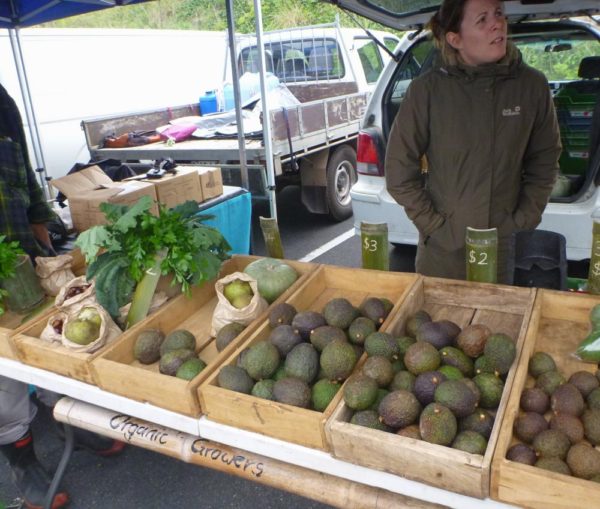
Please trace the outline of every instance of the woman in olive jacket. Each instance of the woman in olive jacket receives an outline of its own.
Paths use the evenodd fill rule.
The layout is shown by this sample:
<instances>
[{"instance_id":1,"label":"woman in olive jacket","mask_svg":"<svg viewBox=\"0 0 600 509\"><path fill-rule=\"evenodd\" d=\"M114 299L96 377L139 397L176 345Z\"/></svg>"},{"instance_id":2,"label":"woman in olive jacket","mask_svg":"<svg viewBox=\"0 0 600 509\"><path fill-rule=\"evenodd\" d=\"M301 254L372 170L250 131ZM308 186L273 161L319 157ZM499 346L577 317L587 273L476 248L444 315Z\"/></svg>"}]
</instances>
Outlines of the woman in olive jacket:
<instances>
[{"instance_id":1,"label":"woman in olive jacket","mask_svg":"<svg viewBox=\"0 0 600 509\"><path fill-rule=\"evenodd\" d=\"M431 21L432 32L440 49L440 58L433 68L411 82L391 129L385 161L387 190L404 209L419 231L416 271L425 275L462 279L466 278L465 235L467 226L481 229L498 228L498 282L508 282L508 254L511 235L514 231L534 229L540 222L558 171L558 160L561 150L559 129L548 83L544 75L524 63L517 48L507 41L507 23L500 0L446 0ZM424 155L427 162L427 170L420 167Z\"/></svg>"}]
</instances>

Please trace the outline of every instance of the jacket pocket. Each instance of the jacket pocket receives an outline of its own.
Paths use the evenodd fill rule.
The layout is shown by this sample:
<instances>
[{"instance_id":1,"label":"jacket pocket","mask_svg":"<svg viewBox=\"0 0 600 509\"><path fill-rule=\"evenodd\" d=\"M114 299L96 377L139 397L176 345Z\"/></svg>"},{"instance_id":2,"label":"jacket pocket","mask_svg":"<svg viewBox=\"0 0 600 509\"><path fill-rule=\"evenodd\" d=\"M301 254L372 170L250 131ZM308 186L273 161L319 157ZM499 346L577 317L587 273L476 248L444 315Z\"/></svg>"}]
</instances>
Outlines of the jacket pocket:
<instances>
[{"instance_id":1,"label":"jacket pocket","mask_svg":"<svg viewBox=\"0 0 600 509\"><path fill-rule=\"evenodd\" d=\"M0 177L8 186L12 187L27 188L27 175L21 147L18 143L8 140L0 140Z\"/></svg>"}]
</instances>

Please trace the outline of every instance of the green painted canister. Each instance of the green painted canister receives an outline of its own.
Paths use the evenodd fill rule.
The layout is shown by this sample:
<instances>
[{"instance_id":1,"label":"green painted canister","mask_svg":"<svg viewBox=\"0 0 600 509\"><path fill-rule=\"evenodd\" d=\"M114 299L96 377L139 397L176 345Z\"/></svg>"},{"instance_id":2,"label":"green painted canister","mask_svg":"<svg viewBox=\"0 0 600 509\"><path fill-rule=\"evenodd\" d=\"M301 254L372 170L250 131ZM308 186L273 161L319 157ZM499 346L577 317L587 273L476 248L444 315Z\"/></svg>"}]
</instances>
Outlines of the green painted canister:
<instances>
[{"instance_id":1,"label":"green painted canister","mask_svg":"<svg viewBox=\"0 0 600 509\"><path fill-rule=\"evenodd\" d=\"M600 294L600 213L595 213L592 217L593 221L592 238L592 244L588 277L587 288L587 292L594 294Z\"/></svg>"},{"instance_id":2,"label":"green painted canister","mask_svg":"<svg viewBox=\"0 0 600 509\"><path fill-rule=\"evenodd\" d=\"M362 267L368 269L382 270L389 271L389 255L388 232L387 223L375 223L361 222Z\"/></svg>"},{"instance_id":3,"label":"green painted canister","mask_svg":"<svg viewBox=\"0 0 600 509\"><path fill-rule=\"evenodd\" d=\"M467 227L466 234L466 273L468 281L495 283L497 282L497 263L498 237L496 228L484 229L478 229Z\"/></svg>"}]
</instances>

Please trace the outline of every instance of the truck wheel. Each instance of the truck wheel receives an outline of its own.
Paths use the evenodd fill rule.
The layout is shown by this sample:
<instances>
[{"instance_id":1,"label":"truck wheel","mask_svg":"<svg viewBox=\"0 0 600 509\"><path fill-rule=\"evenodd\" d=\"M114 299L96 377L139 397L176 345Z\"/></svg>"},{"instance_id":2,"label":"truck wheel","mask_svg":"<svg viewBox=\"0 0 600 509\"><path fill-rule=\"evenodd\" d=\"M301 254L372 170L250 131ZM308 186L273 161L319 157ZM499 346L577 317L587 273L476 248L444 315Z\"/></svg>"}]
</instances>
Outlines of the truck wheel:
<instances>
[{"instance_id":1,"label":"truck wheel","mask_svg":"<svg viewBox=\"0 0 600 509\"><path fill-rule=\"evenodd\" d=\"M329 216L337 221L343 221L352 215L352 210L350 192L351 187L357 181L356 172L356 152L350 145L342 145L333 151L329 158L326 175L327 179L327 184L326 193L329 212Z\"/></svg>"}]
</instances>

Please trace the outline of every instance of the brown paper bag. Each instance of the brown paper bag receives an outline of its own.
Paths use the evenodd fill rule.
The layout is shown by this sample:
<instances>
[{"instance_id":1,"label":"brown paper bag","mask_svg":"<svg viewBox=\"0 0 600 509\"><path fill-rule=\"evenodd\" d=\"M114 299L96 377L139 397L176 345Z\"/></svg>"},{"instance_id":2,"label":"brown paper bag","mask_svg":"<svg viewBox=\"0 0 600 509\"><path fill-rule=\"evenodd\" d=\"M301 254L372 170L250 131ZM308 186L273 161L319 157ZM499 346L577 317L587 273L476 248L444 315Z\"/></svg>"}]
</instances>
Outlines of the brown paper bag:
<instances>
[{"instance_id":1,"label":"brown paper bag","mask_svg":"<svg viewBox=\"0 0 600 509\"><path fill-rule=\"evenodd\" d=\"M35 257L36 266L35 269L42 287L47 295L56 296L59 292L67 283L75 278L71 268L73 259L71 255L65 254L52 257Z\"/></svg>"},{"instance_id":2,"label":"brown paper bag","mask_svg":"<svg viewBox=\"0 0 600 509\"><path fill-rule=\"evenodd\" d=\"M77 311L69 314L63 325L63 332L61 338L62 345L76 352L92 353L115 339L122 333L121 329L116 325L106 310L98 304L86 304L88 305L78 307ZM69 340L65 335L65 331L69 322L76 319L83 308L92 308L101 316L101 323L98 337L92 342L86 345L82 345Z\"/></svg>"},{"instance_id":3,"label":"brown paper bag","mask_svg":"<svg viewBox=\"0 0 600 509\"><path fill-rule=\"evenodd\" d=\"M95 281L87 281L85 276L79 276L81 277L74 278L61 288L55 300L56 307L72 315L73 310L69 309L73 306L77 306L78 309L85 305L97 305L95 290ZM75 288L82 289L84 290L72 296Z\"/></svg>"}]
</instances>

